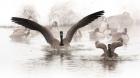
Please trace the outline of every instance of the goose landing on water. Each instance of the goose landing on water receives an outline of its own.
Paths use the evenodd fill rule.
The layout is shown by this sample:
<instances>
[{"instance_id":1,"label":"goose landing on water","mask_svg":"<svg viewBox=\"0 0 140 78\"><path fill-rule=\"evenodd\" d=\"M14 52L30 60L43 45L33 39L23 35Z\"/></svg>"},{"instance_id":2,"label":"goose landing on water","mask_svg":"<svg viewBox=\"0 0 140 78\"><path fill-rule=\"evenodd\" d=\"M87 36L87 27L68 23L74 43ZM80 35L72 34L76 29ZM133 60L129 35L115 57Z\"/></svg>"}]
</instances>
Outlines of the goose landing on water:
<instances>
[{"instance_id":1,"label":"goose landing on water","mask_svg":"<svg viewBox=\"0 0 140 78\"><path fill-rule=\"evenodd\" d=\"M113 44L108 44L108 50L107 47L104 43L101 43L98 41L95 42L96 49L97 48L103 49L104 53L102 55L103 57L109 59L119 57L117 56L119 55L114 52L117 47L119 47L123 46L123 41L121 37L119 40L112 43Z\"/></svg>"},{"instance_id":2,"label":"goose landing on water","mask_svg":"<svg viewBox=\"0 0 140 78\"><path fill-rule=\"evenodd\" d=\"M63 32L61 32L62 37L61 35L60 39L61 37L60 41L55 38L54 38L53 34L49 31L49 29L44 27L37 23L27 19L16 17L12 17L12 18L11 20L16 23L28 28L32 30L34 30L38 31L45 37L46 41L50 44L52 48L58 49L62 47L67 47L69 46L71 41L73 37L73 36L78 29L85 26L93 21L99 17L103 15L104 11L100 11L95 13L94 13L87 16L82 19L68 30L68 31L65 38L63 40ZM59 44L61 43L62 45Z\"/></svg>"}]
</instances>

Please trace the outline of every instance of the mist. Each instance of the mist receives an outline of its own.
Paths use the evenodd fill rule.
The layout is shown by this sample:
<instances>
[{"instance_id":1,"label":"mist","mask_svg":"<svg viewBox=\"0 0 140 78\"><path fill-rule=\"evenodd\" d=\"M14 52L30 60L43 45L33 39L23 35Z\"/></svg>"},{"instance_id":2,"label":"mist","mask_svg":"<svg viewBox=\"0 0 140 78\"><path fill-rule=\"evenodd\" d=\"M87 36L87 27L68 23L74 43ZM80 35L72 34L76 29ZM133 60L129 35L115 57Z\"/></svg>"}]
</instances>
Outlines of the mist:
<instances>
[{"instance_id":1,"label":"mist","mask_svg":"<svg viewBox=\"0 0 140 78\"><path fill-rule=\"evenodd\" d=\"M22 8L27 5L29 5L35 8L35 10L39 13L38 17L41 24L46 24L48 23L48 19L51 8L55 5L59 5L64 4L68 6L68 8L72 9L75 13L81 17L86 16L88 14L90 14L96 11L103 10L105 10L105 16L110 16L119 14L124 12L125 11L130 12L130 13L134 18L139 19L138 17L140 16L139 13L140 12L138 6L139 8L139 1L135 0L131 1L133 0L110 0L106 1L100 0L87 0L89 1L83 0L3 0L5 1L1 1L0 6L1 11L0 15L1 19L0 25L10 25L12 24L10 20L12 16L18 16L21 12L21 8Z\"/></svg>"},{"instance_id":2,"label":"mist","mask_svg":"<svg viewBox=\"0 0 140 78\"><path fill-rule=\"evenodd\" d=\"M5 0L1 0L0 5L0 32L1 38L0 42L1 46L0 53L0 77L5 78L46 78L104 78L115 78L113 77L120 78L139 78L140 66L139 68L140 62L139 63L140 55L139 49L140 45L140 30L140 6L138 0ZM19 30L17 38L24 37L22 42L17 42L12 40L11 36L15 30L14 28L1 28L6 27L12 26L17 27L22 27L15 23L11 22L11 17L19 17L28 18L30 16L34 17L31 20L35 21L40 24L46 27L48 26L48 29L52 31L55 38L60 39L60 30L64 32L64 36L69 28L74 24L84 17L88 15L101 10L104 10L105 12L103 17L97 19L90 24L86 27L79 29L83 36L75 36L82 39L79 39L71 42L71 49L64 51L60 51L60 54L55 54L56 51L51 49L49 44L42 35L38 32L30 32L29 36L25 37L26 31L21 28L16 30ZM119 55L118 60L112 61L101 61L101 55L104 51L101 49L97 49L95 46L95 41L89 41L89 32L94 30L96 27L102 28L102 24L105 27L108 23L112 29L115 27L120 31L126 27L128 30L129 40L128 45L118 48L114 51ZM49 26L52 26L55 21L57 22L58 26L55 26L49 29ZM29 12L24 14L24 12L27 8Z\"/></svg>"}]
</instances>

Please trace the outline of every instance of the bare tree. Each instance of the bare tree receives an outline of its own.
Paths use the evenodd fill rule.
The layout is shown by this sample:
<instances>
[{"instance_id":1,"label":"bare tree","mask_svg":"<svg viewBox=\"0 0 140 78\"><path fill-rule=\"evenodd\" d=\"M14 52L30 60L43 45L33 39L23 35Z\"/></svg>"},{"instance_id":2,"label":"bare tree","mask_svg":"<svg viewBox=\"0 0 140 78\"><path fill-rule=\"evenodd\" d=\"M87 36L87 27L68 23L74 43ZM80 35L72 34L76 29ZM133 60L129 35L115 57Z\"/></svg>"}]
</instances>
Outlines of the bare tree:
<instances>
[{"instance_id":1,"label":"bare tree","mask_svg":"<svg viewBox=\"0 0 140 78\"><path fill-rule=\"evenodd\" d=\"M59 26L69 25L75 23L78 19L79 18L77 14L76 16L76 13L71 9L69 9L71 8L64 4L60 5L54 5L51 9L50 13L49 14L49 21L51 24L54 20L55 21L57 22Z\"/></svg>"},{"instance_id":2,"label":"bare tree","mask_svg":"<svg viewBox=\"0 0 140 78\"><path fill-rule=\"evenodd\" d=\"M35 17L37 17L36 14L36 13L33 7L31 6L25 6L23 9L22 14L21 12L21 17L35 21L37 21L37 18Z\"/></svg>"}]
</instances>

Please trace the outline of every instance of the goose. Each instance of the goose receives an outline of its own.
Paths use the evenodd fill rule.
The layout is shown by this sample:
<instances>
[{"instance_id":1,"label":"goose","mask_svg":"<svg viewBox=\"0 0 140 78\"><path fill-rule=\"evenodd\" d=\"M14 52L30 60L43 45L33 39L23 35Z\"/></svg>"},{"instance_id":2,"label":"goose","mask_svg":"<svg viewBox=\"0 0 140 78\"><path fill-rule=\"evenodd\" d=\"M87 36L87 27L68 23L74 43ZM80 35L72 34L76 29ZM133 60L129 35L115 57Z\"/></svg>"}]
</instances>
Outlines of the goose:
<instances>
[{"instance_id":1,"label":"goose","mask_svg":"<svg viewBox=\"0 0 140 78\"><path fill-rule=\"evenodd\" d=\"M83 27L90 23L99 17L101 17L103 15L104 11L99 11L94 13L93 13L87 16L82 19L77 23L70 28L67 33L65 38L63 38L63 31L60 31L60 41L56 39L48 28L44 27L41 25L33 21L23 18L16 17L12 17L12 22L14 22L25 27L29 28L29 29L38 31L45 37L46 41L50 44L52 48L57 49L61 48L62 47L69 47L70 45L71 39L72 41L73 36L78 29Z\"/></svg>"},{"instance_id":2,"label":"goose","mask_svg":"<svg viewBox=\"0 0 140 78\"><path fill-rule=\"evenodd\" d=\"M123 32L114 32L111 34L112 38L112 42L116 41L121 38L123 39L123 44L127 45L128 41L129 41L129 37L127 33L127 27L126 29L125 27Z\"/></svg>"},{"instance_id":3,"label":"goose","mask_svg":"<svg viewBox=\"0 0 140 78\"><path fill-rule=\"evenodd\" d=\"M128 44L129 38L127 31L127 28L124 28L124 32L122 33L122 37L124 42L123 42L126 46Z\"/></svg>"},{"instance_id":4,"label":"goose","mask_svg":"<svg viewBox=\"0 0 140 78\"><path fill-rule=\"evenodd\" d=\"M90 34L90 40L94 40L95 41L105 38L105 37L104 33L99 31L99 28L97 28L93 31L89 32Z\"/></svg>"},{"instance_id":5,"label":"goose","mask_svg":"<svg viewBox=\"0 0 140 78\"><path fill-rule=\"evenodd\" d=\"M81 40L82 36L82 32L79 30L77 30L74 35L73 37L73 41L77 41Z\"/></svg>"},{"instance_id":6,"label":"goose","mask_svg":"<svg viewBox=\"0 0 140 78\"><path fill-rule=\"evenodd\" d=\"M114 52L116 48L123 46L123 39L121 37L119 40L112 43L113 44L109 44L106 46L105 44L98 41L95 42L96 49L97 48L99 48L103 50L105 52L100 56L112 58L113 57L117 57L119 55ZM108 48L107 49L107 47L108 47Z\"/></svg>"},{"instance_id":7,"label":"goose","mask_svg":"<svg viewBox=\"0 0 140 78\"><path fill-rule=\"evenodd\" d=\"M107 24L106 29L102 32L106 35L104 36L108 38L111 36L111 31L112 31L110 27L109 28L109 24Z\"/></svg>"},{"instance_id":8,"label":"goose","mask_svg":"<svg viewBox=\"0 0 140 78\"><path fill-rule=\"evenodd\" d=\"M30 33L30 30L26 28L23 29L19 28L15 30L14 31L10 36L11 39L14 40L19 41L28 37Z\"/></svg>"}]
</instances>

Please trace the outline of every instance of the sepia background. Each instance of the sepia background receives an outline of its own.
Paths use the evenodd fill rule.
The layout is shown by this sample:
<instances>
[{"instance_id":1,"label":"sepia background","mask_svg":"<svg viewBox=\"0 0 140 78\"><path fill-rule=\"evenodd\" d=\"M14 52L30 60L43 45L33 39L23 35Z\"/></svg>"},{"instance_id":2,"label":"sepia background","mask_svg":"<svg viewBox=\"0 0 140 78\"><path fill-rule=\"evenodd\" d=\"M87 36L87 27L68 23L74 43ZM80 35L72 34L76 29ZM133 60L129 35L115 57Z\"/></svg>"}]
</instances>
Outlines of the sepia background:
<instances>
[{"instance_id":1,"label":"sepia background","mask_svg":"<svg viewBox=\"0 0 140 78\"><path fill-rule=\"evenodd\" d=\"M140 5L139 7L140 2L137 0L1 0L0 3L0 39L0 77L3 78L138 78L140 70L140 40L139 42L140 36L140 9ZM70 52L70 54L66 55L62 58L61 56L56 54L52 55L49 54L50 50L49 45L40 33L32 31L33 35L28 39L24 39L23 41L17 42L13 41L10 36L17 27L22 27L10 21L11 17L26 17L27 14L24 15L23 10L24 12L25 8L27 8L32 11L33 19L32 20L36 21L40 24L46 26L53 24L53 21L58 21L58 31L51 30L56 33L55 35L59 40L59 31L62 30L66 33L66 31L72 26L70 25L75 23L82 18L87 15L101 10L105 11L104 17L108 18L112 16L117 16L112 21L121 21L116 19L124 13L129 13L130 17L125 23L128 30L129 37L130 39L128 45L116 49L116 51L119 55L120 60L112 61L100 61L100 56L103 52L102 50L95 48L94 41L90 41L88 33L93 30L91 28L95 29L98 21L86 27L81 29L82 37L80 41L73 42L71 43L72 49L65 52ZM122 24L116 24L120 30L123 28ZM116 26L115 24L111 27ZM69 24L67 25L64 24Z\"/></svg>"}]
</instances>

